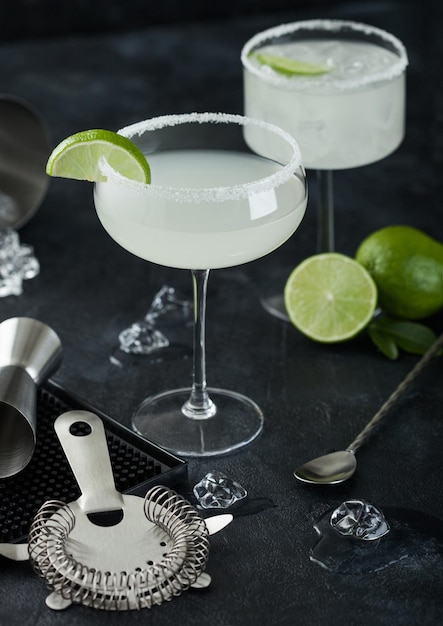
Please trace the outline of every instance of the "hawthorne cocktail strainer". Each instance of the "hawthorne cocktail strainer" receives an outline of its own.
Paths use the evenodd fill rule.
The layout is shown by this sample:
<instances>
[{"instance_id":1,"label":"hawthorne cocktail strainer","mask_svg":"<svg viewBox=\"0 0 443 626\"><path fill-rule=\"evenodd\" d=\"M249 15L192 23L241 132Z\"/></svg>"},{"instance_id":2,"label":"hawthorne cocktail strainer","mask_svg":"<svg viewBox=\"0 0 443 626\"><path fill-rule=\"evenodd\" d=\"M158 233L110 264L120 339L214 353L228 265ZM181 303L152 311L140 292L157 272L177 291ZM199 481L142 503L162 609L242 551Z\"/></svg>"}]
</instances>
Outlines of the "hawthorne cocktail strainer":
<instances>
[{"instance_id":1,"label":"hawthorne cocktail strainer","mask_svg":"<svg viewBox=\"0 0 443 626\"><path fill-rule=\"evenodd\" d=\"M47 605L54 609L64 608L74 603L106 610L123 610L149 608L179 595L188 588L208 587L211 579L204 571L209 554L209 535L226 525L233 516L220 516L204 521L185 499L168 488L161 486L152 487L144 498L122 494L116 490L102 420L89 411L69 411L56 419L55 429L81 490L81 496L75 501L68 504L53 500L44 503L34 518L29 535L29 556L35 570L53 591L47 598Z\"/></svg>"}]
</instances>

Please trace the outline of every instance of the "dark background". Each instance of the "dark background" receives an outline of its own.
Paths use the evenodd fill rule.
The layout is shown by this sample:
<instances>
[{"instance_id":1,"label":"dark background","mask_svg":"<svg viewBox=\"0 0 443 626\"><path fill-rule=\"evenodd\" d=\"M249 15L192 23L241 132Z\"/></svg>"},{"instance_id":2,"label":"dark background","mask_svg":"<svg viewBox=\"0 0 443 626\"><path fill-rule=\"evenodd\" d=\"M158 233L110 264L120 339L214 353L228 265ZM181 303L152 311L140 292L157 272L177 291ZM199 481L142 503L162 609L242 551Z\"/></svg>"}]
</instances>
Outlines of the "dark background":
<instances>
[{"instance_id":1,"label":"dark background","mask_svg":"<svg viewBox=\"0 0 443 626\"><path fill-rule=\"evenodd\" d=\"M280 287L293 267L316 250L316 178L309 172L310 197L306 216L296 234L275 253L247 265L211 273L209 281L207 335L208 383L233 389L252 397L265 411L265 431L252 445L234 454L217 459L189 460L189 481L192 486L214 466L244 485L253 501L273 503L252 515L239 515L231 526L213 539L208 569L214 580L210 589L202 594L188 592L167 605L122 616L72 606L66 613L51 612L43 603L48 592L26 564L0 560L0 626L120 625L319 626L325 624L407 626L443 623L443 567L440 553L420 554L371 575L337 576L308 561L314 538L313 521L347 498L363 498L377 506L413 509L443 519L443 481L442 360L437 360L427 369L368 445L358 452L358 473L343 486L315 489L294 482L293 467L311 457L347 446L417 361L417 357L404 354L393 363L378 353L365 334L346 344L324 346L309 341L289 325L270 317L261 306L260 298L269 282ZM376 164L335 174L336 250L353 256L361 240L374 230L393 223L412 224L443 242L443 158L442 1L293 2L160 2L38 2L12 1L0 4L0 91L24 98L40 112L53 145L76 131L97 127L116 129L136 121L161 114L200 111L243 112L240 50L253 34L279 23L314 17L335 17L362 21L388 30L401 39L408 50L406 138L396 152ZM143 360L120 369L109 361L120 330L144 315L153 296L165 282L190 294L190 272L172 270L139 260L114 244L97 221L89 183L51 178L48 192L37 214L20 231L22 242L32 245L42 267L39 276L24 283L24 295L0 299L0 319L24 314L42 320L56 330L64 346L64 359L55 382L129 427L133 410L148 394L190 384L190 359ZM441 313L426 321L439 333L443 328Z\"/></svg>"},{"instance_id":2,"label":"dark background","mask_svg":"<svg viewBox=\"0 0 443 626\"><path fill-rule=\"evenodd\" d=\"M338 13L351 5L355 15L372 11L392 9L395 14L395 4L402 5L402 9L409 5L420 9L423 14L432 24L432 14L440 4L437 0L404 0L400 3L371 0L350 3L318 0L160 0L16 0L12 2L3 2L0 9L0 20L3 40L56 36L67 34L87 34L109 32L119 32L141 28L148 28L157 24L169 24L199 20L204 21L254 16L273 13L278 19L278 13L293 11L296 20L296 11L314 10L317 15L323 15L332 10Z\"/></svg>"}]
</instances>

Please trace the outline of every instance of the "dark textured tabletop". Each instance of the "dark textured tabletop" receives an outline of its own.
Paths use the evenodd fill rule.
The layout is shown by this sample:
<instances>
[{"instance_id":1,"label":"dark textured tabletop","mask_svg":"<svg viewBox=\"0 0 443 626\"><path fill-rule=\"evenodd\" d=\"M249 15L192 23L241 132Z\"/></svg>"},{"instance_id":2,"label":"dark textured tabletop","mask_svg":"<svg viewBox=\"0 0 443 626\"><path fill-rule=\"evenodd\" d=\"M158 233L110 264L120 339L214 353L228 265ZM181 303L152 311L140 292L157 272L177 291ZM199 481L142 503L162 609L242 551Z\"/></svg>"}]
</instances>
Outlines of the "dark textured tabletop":
<instances>
[{"instance_id":1,"label":"dark textured tabletop","mask_svg":"<svg viewBox=\"0 0 443 626\"><path fill-rule=\"evenodd\" d=\"M388 512L411 510L443 520L442 359L435 359L391 412L385 425L358 454L358 473L342 486L312 487L294 481L294 466L325 452L346 447L418 360L404 353L394 362L380 355L365 334L346 344L328 346L312 343L289 324L271 317L261 306L260 297L269 282L280 283L300 261L316 252L316 179L309 172L310 198L306 217L295 235L275 253L247 265L210 273L207 312L207 361L209 385L232 388L253 398L265 411L265 431L248 447L229 456L188 461L189 488L211 469L221 470L248 489L249 502L236 510L233 523L212 539L208 568L213 582L207 591L190 591L160 607L116 615L75 605L58 614L45 606L47 591L28 563L16 563L0 557L0 626L37 626L121 624L244 626L350 624L437 624L443 622L443 583L442 534L436 521L434 540L419 543L402 559L375 572L333 573L311 561L308 554L317 537L313 525L328 511L348 499L363 499ZM155 24L145 19L128 29L11 39L0 44L0 91L26 99L41 113L53 145L75 131L98 127L115 129L160 114L200 111L243 112L240 54L243 43L256 32L272 25L307 17L341 17L367 22L392 32L403 41L409 53L406 138L396 153L373 165L335 174L336 249L353 256L363 237L388 224L411 224L443 242L442 197L443 150L442 13L440 2L315 3L287 10L186 19ZM32 245L42 267L39 276L24 282L24 294L0 299L0 319L23 315L40 319L56 330L64 346L64 360L53 380L125 426L130 426L132 412L146 395L190 383L191 360L187 358L142 359L119 366L110 361L120 330L145 314L153 296L165 282L191 295L190 273L143 262L117 246L100 226L93 205L91 184L54 178L37 214L20 231L21 242ZM438 314L427 321L439 334L443 326L443 316Z\"/></svg>"}]
</instances>

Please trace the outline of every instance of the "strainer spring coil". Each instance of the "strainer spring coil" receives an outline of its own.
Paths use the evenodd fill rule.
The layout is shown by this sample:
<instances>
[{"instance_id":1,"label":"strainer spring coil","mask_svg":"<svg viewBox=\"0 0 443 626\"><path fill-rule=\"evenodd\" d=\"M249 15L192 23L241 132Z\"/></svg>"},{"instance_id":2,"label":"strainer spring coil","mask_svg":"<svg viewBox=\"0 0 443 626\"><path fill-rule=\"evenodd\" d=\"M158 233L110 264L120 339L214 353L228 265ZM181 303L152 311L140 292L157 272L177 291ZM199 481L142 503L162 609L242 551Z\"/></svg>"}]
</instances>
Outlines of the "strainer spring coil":
<instances>
[{"instance_id":1,"label":"strainer spring coil","mask_svg":"<svg viewBox=\"0 0 443 626\"><path fill-rule=\"evenodd\" d=\"M44 503L36 514L29 533L29 552L32 565L37 574L46 582L47 586L67 601L105 610L121 610L150 608L179 595L193 584L204 570L209 552L209 535L204 521L190 504L180 496L166 487L160 486L148 490L144 502L144 512L148 520L161 528L170 538L172 546L161 561L150 564L145 568L129 572L106 572L81 564L67 550L66 543L75 525L75 516L67 504L53 499Z\"/></svg>"}]
</instances>

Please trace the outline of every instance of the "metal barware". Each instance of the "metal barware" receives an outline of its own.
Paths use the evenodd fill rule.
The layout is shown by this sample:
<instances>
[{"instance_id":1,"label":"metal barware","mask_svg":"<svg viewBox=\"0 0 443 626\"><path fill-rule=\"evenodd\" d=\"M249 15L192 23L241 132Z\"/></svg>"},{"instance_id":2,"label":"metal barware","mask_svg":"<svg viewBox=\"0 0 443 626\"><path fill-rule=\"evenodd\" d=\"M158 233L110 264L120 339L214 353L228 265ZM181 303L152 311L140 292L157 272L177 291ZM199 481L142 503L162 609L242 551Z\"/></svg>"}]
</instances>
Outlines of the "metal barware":
<instances>
[{"instance_id":1,"label":"metal barware","mask_svg":"<svg viewBox=\"0 0 443 626\"><path fill-rule=\"evenodd\" d=\"M55 423L55 429L81 490L81 496L75 501L68 504L52 500L45 502L36 515L29 532L29 552L30 560L36 572L52 590L46 601L51 609L62 609L73 603L104 610L118 611L153 607L179 595L189 588L204 588L210 584L210 576L204 572L209 550L209 535L223 528L233 517L228 515L207 524L190 504L179 495L164 486L156 486L149 490L144 498L134 495L122 495L115 487L103 424L99 417L88 411L68 411L58 417Z\"/></svg>"},{"instance_id":2,"label":"metal barware","mask_svg":"<svg viewBox=\"0 0 443 626\"><path fill-rule=\"evenodd\" d=\"M0 367L14 365L25 369L33 379L36 385L42 384L59 367L62 357L62 347L60 339L53 329L47 325L35 319L26 317L17 317L8 319L0 323Z\"/></svg>"},{"instance_id":3,"label":"metal barware","mask_svg":"<svg viewBox=\"0 0 443 626\"><path fill-rule=\"evenodd\" d=\"M37 391L36 386L32 378L24 369L14 366L5 366L0 368L0 477L4 478L14 475L23 469L30 461L34 451L36 439L36 426L35 422L37 398Z\"/></svg>"},{"instance_id":4,"label":"metal barware","mask_svg":"<svg viewBox=\"0 0 443 626\"><path fill-rule=\"evenodd\" d=\"M0 478L5 478L16 474L26 467L33 455L36 441L37 389L60 366L62 355L62 345L58 336L49 326L35 319L23 317L9 318L0 324Z\"/></svg>"},{"instance_id":5,"label":"metal barware","mask_svg":"<svg viewBox=\"0 0 443 626\"><path fill-rule=\"evenodd\" d=\"M301 465L294 470L294 476L303 483L330 485L340 484L352 477L358 467L355 455L358 449L365 443L384 420L394 405L415 380L432 358L439 354L443 348L443 334L441 334L392 393L364 428L346 449L333 452L315 458Z\"/></svg>"},{"instance_id":6,"label":"metal barware","mask_svg":"<svg viewBox=\"0 0 443 626\"><path fill-rule=\"evenodd\" d=\"M51 148L48 134L40 115L29 102L16 96L0 93L0 196L2 200L0 207L0 229L9 228L18 230L31 219L39 208L45 196L50 180L45 171L46 162Z\"/></svg>"}]
</instances>

